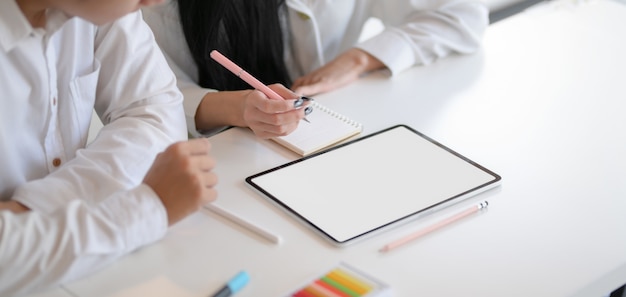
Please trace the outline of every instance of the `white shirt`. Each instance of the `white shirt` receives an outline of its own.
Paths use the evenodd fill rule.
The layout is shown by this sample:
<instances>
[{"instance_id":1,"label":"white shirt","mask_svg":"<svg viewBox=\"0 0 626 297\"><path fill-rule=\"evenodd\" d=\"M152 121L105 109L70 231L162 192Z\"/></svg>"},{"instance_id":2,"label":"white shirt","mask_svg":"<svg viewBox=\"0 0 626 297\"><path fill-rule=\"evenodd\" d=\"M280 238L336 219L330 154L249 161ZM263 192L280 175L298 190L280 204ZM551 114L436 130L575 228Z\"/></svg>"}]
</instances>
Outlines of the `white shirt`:
<instances>
[{"instance_id":1,"label":"white shirt","mask_svg":"<svg viewBox=\"0 0 626 297\"><path fill-rule=\"evenodd\" d=\"M162 237L167 229L167 214L155 193L141 182L157 154L175 141L187 139L181 95L176 86L175 77L155 43L151 31L143 21L140 13L133 13L111 24L98 27L78 18L70 18L58 11L48 10L46 29L33 29L13 0L0 2L0 149L0 200L18 200L33 210L23 215L14 215L7 211L0 211L0 296L7 296L71 280L101 267L122 255ZM105 125L94 141L85 149L92 112L94 107Z\"/></svg>"},{"instance_id":2,"label":"white shirt","mask_svg":"<svg viewBox=\"0 0 626 297\"><path fill-rule=\"evenodd\" d=\"M384 63L392 76L415 65L424 65L454 53L466 54L474 52L479 48L483 34L488 25L488 7L478 0L287 0L289 28L288 34L290 42L285 59L290 75L295 79L320 67L341 53L355 46L366 51ZM194 118L196 110L205 94L216 90L204 89L198 86L198 71L187 45L179 19L178 9L175 1L169 1L164 5L144 8L144 17L154 32L157 42L165 53L169 63L178 77L179 86L184 94L188 128L192 134L197 135ZM386 27L383 32L363 42L358 41L365 22L372 17L380 19Z\"/></svg>"}]
</instances>

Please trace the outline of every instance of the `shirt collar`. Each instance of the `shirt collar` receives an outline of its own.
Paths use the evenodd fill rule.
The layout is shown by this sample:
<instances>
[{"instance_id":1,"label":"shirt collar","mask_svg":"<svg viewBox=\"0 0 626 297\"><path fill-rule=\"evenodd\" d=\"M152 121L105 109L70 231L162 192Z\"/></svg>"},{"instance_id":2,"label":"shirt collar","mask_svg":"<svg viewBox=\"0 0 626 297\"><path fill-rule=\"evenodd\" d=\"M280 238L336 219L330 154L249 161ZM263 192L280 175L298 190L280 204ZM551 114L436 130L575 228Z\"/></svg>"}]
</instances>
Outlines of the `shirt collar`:
<instances>
[{"instance_id":1,"label":"shirt collar","mask_svg":"<svg viewBox=\"0 0 626 297\"><path fill-rule=\"evenodd\" d=\"M4 0L0 2L0 48L7 52L16 46L22 40L30 36L35 30L28 21L17 4L15 0L4 1ZM47 16L47 22L46 31L51 33L59 29L70 17L59 11L50 11Z\"/></svg>"},{"instance_id":2,"label":"shirt collar","mask_svg":"<svg viewBox=\"0 0 626 297\"><path fill-rule=\"evenodd\" d=\"M16 1L12 0L0 1L0 45L4 51L10 51L21 39L28 37L34 30L23 14Z\"/></svg>"}]
</instances>

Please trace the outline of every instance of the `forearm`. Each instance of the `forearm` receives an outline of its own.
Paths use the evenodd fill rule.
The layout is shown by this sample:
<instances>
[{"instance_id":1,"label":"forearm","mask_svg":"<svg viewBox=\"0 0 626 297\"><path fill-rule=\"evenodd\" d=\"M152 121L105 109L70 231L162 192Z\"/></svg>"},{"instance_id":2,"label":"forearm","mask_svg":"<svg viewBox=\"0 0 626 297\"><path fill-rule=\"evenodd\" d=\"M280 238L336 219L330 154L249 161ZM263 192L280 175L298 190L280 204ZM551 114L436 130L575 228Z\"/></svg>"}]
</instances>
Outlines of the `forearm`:
<instances>
[{"instance_id":1,"label":"forearm","mask_svg":"<svg viewBox=\"0 0 626 297\"><path fill-rule=\"evenodd\" d=\"M312 95L327 92L338 88L348 84L356 80L365 73L387 67L381 61L369 53L359 48L351 48L338 56L330 62L308 74L295 80L292 89L297 93L307 95Z\"/></svg>"},{"instance_id":2,"label":"forearm","mask_svg":"<svg viewBox=\"0 0 626 297\"><path fill-rule=\"evenodd\" d=\"M208 130L223 126L234 126L245 127L247 126L244 120L243 115L245 107L245 95L250 91L223 91L221 92L208 92L203 98L196 111L195 118L195 122L197 130Z\"/></svg>"},{"instance_id":3,"label":"forearm","mask_svg":"<svg viewBox=\"0 0 626 297\"><path fill-rule=\"evenodd\" d=\"M148 112L138 111L138 116L133 116L132 112L127 110L128 116L116 120L105 125L99 132L98 137L90 144L88 148L77 151L76 156L58 169L45 177L25 183L16 188L12 199L21 203L34 210L46 213L50 213L74 199L81 199L90 204L98 203L115 192L127 190L138 185L154 160L155 156L171 143L181 140L186 137L182 111L179 104L171 103L160 107L171 111L170 115L157 116ZM148 110L159 109L155 106Z\"/></svg>"},{"instance_id":4,"label":"forearm","mask_svg":"<svg viewBox=\"0 0 626 297\"><path fill-rule=\"evenodd\" d=\"M438 4L433 1L431 7L419 8L415 7L411 2L401 1L390 1L380 2L381 7L376 10L383 13L374 15L380 18L386 26L385 30L379 34L356 45L375 56L380 60L390 69L392 74L396 74L415 65L426 65L453 53L467 54L476 51L479 47L485 30L488 24L488 9L482 2L470 0L448 0Z\"/></svg>"},{"instance_id":5,"label":"forearm","mask_svg":"<svg viewBox=\"0 0 626 297\"><path fill-rule=\"evenodd\" d=\"M361 49L357 48L352 48L340 55L337 59L342 59L346 61L346 66L350 67L360 75L368 72L385 68L385 65L379 60L375 57L369 53Z\"/></svg>"},{"instance_id":6,"label":"forearm","mask_svg":"<svg viewBox=\"0 0 626 297\"><path fill-rule=\"evenodd\" d=\"M61 209L49 215L33 212L18 215L7 211L0 211L0 296L21 295L83 277L98 270L137 248L161 239L167 229L167 217L160 201L148 187L144 185L132 190L118 193L110 197L104 202L94 207L90 207L81 200L74 200Z\"/></svg>"}]
</instances>

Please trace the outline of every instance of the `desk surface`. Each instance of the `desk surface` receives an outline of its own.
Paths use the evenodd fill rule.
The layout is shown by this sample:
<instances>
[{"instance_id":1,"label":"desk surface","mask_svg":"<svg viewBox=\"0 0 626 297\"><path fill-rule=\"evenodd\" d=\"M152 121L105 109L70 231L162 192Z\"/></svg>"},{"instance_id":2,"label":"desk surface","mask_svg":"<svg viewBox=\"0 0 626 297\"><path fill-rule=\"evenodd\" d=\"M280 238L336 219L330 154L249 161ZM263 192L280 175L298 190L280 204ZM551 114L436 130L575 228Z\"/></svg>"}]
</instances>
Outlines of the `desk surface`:
<instances>
[{"instance_id":1,"label":"desk surface","mask_svg":"<svg viewBox=\"0 0 626 297\"><path fill-rule=\"evenodd\" d=\"M626 6L608 1L579 2L561 1L539 6L488 28L482 52L474 55L452 57L426 67L417 67L390 79L374 74L338 91L315 97L318 101L364 124L366 134L400 123L407 124L503 176L501 187L429 216L345 248L331 246L246 186L245 177L298 157L271 141L259 141L246 129L231 129L212 138L220 179L218 204L280 234L285 242L275 245L209 212L200 212L174 226L162 241L138 251L93 276L66 286L75 296L206 296L216 290L241 269L249 271L252 280L237 296L279 296L298 287L341 260L364 270L391 285L398 296L599 296L626 282L626 159L623 155L626 150L626 94L624 70L626 66ZM400 236L482 199L490 200L489 210L386 254L380 254L377 249Z\"/></svg>"}]
</instances>

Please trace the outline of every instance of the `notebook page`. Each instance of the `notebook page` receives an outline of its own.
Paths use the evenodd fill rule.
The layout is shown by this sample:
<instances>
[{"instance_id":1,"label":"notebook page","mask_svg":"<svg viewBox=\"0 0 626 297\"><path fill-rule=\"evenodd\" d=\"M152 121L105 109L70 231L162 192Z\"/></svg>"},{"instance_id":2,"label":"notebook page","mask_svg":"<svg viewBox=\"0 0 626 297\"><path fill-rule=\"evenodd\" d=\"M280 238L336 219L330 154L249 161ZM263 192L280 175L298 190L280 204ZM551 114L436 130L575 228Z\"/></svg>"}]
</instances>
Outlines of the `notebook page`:
<instances>
[{"instance_id":1,"label":"notebook page","mask_svg":"<svg viewBox=\"0 0 626 297\"><path fill-rule=\"evenodd\" d=\"M289 135L275 138L273 140L291 149L301 155L307 155L325 148L359 133L362 131L362 125L316 102L312 102L311 105L314 109L312 113L307 116L308 121L301 121L296 130Z\"/></svg>"}]
</instances>

